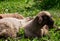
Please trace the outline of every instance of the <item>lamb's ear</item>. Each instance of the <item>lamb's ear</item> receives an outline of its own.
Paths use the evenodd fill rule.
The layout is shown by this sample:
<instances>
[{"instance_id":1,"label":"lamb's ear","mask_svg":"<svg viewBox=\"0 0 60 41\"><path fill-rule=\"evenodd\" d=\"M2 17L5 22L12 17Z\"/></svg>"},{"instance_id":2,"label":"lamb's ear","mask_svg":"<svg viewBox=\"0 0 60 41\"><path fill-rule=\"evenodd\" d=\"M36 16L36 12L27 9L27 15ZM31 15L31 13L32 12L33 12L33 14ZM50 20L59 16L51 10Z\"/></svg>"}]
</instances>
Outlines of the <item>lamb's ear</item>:
<instances>
[{"instance_id":1,"label":"lamb's ear","mask_svg":"<svg viewBox=\"0 0 60 41\"><path fill-rule=\"evenodd\" d=\"M38 22L39 18L37 15L34 19L35 22Z\"/></svg>"},{"instance_id":2,"label":"lamb's ear","mask_svg":"<svg viewBox=\"0 0 60 41\"><path fill-rule=\"evenodd\" d=\"M39 16L39 21L38 19L39 24L41 24L43 20L42 17Z\"/></svg>"},{"instance_id":3,"label":"lamb's ear","mask_svg":"<svg viewBox=\"0 0 60 41\"><path fill-rule=\"evenodd\" d=\"M42 21L42 17L35 16L37 17L34 19L34 21L39 23L39 25Z\"/></svg>"},{"instance_id":4,"label":"lamb's ear","mask_svg":"<svg viewBox=\"0 0 60 41\"><path fill-rule=\"evenodd\" d=\"M4 17L0 16L0 20L1 19Z\"/></svg>"}]
</instances>

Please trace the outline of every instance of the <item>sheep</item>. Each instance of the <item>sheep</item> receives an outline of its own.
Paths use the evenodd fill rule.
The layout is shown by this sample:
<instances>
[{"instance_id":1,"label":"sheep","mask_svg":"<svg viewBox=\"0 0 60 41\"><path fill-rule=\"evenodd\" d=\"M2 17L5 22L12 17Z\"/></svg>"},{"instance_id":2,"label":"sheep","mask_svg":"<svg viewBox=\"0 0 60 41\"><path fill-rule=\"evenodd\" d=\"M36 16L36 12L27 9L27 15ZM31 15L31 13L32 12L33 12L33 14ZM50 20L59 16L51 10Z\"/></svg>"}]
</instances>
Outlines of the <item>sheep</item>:
<instances>
[{"instance_id":1,"label":"sheep","mask_svg":"<svg viewBox=\"0 0 60 41\"><path fill-rule=\"evenodd\" d=\"M5 36L14 37L18 36L16 34L19 30L19 28L24 27L25 35L27 37L41 37L47 33L48 33L48 29L45 28L49 28L49 30L52 26L53 27L54 22L52 18L51 17L50 13L46 11L42 11L38 14L37 15L35 18L28 22L28 20L24 19L19 19L8 17L10 18L4 18L0 19L0 25L1 23L0 28L0 29L4 29L2 30L0 30L1 32L0 31L0 36L4 36L3 35ZM26 26L25 24L26 22ZM23 24L23 22L24 22L24 23ZM45 25L46 25L46 26L45 27Z\"/></svg>"}]
</instances>

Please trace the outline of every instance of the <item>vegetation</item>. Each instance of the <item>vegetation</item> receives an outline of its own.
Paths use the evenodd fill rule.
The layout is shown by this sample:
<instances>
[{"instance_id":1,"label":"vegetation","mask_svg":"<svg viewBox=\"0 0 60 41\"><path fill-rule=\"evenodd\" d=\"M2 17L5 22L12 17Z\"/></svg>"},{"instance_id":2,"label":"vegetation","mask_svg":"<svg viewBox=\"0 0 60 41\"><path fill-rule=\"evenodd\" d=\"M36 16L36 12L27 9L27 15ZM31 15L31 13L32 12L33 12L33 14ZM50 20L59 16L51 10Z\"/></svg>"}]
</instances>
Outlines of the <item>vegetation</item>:
<instances>
[{"instance_id":1,"label":"vegetation","mask_svg":"<svg viewBox=\"0 0 60 41\"><path fill-rule=\"evenodd\" d=\"M33 17L34 16L39 12L43 10L49 11L52 15L56 25L58 26L56 27L60 27L60 0L0 0L0 12L1 14L6 13L6 14L9 13L14 13L19 12L17 13L21 14L26 17L28 16ZM24 38L24 33L23 29L20 31L22 35L22 38L12 39L14 38L8 38L8 40L13 41L60 41L60 31L55 32L54 33L55 29L50 29L49 34L51 36L47 36L47 35L41 38L37 38L37 37L31 39L27 38ZM4 39L0 39L0 41L6 40ZM19 34L20 34L20 33L19 32Z\"/></svg>"}]
</instances>

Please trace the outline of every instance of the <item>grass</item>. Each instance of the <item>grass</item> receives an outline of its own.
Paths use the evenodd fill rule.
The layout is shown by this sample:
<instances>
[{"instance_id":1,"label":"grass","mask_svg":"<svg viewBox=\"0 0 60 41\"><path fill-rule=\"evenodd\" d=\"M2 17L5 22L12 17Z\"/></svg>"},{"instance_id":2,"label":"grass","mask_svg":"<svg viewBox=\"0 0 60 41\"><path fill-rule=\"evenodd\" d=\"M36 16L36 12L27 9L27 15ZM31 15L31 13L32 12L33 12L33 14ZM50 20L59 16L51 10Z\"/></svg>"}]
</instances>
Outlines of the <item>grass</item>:
<instances>
[{"instance_id":1,"label":"grass","mask_svg":"<svg viewBox=\"0 0 60 41\"><path fill-rule=\"evenodd\" d=\"M41 11L41 7L39 6L38 1L37 3L33 1L35 0L16 0L18 1L14 0L8 0L10 1L7 0L5 1L0 1L0 12L1 14L6 13L14 13L19 12L17 13L21 14L26 17L30 16L31 17L35 16L37 13ZM60 31L55 32L54 33L55 29L50 29L49 32L49 36L47 36L47 35L41 38L37 38L37 37L31 39L27 38L24 38L24 30L22 28L19 32L19 34L22 34L22 37L20 38L15 39L11 38L8 37L7 40L12 41L60 41ZM55 22L54 24L56 24L58 28L59 26L60 28L60 9L56 7L59 7L57 6L54 7L46 10L47 11L49 11L53 17L53 18ZM0 41L4 41L6 40L2 38L1 40L0 38ZM37 6L36 7L36 5L37 5Z\"/></svg>"},{"instance_id":2,"label":"grass","mask_svg":"<svg viewBox=\"0 0 60 41\"><path fill-rule=\"evenodd\" d=\"M12 0L14 1L4 1L0 2L0 13L13 13L17 12L23 15L24 16L31 16L36 15L36 13L40 10L38 10L34 8L32 8L33 3L34 4L33 0L31 0L27 2L27 0L22 0L18 1L20 0L16 1ZM31 2L32 2L32 3L31 4Z\"/></svg>"}]
</instances>

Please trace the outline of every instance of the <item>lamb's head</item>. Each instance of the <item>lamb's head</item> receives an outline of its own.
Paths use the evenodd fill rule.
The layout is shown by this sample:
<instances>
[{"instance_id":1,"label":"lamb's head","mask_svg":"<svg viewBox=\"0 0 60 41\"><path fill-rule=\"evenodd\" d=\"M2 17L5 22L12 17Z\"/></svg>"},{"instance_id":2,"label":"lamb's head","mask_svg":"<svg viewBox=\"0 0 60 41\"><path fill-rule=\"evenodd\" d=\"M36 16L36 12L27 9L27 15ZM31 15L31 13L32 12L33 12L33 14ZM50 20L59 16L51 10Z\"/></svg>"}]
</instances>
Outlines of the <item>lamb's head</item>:
<instances>
[{"instance_id":1,"label":"lamb's head","mask_svg":"<svg viewBox=\"0 0 60 41\"><path fill-rule=\"evenodd\" d=\"M41 11L37 16L35 22L37 20L38 23L42 25L46 25L45 24L49 26L50 29L53 25L54 23L54 19L53 21L51 14L49 12L45 11Z\"/></svg>"}]
</instances>

